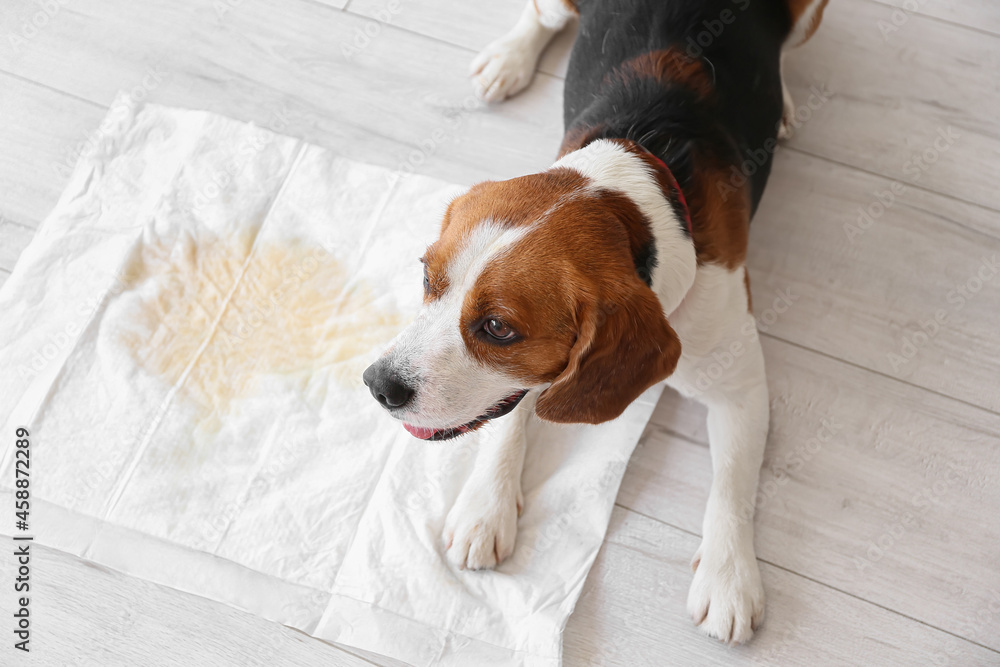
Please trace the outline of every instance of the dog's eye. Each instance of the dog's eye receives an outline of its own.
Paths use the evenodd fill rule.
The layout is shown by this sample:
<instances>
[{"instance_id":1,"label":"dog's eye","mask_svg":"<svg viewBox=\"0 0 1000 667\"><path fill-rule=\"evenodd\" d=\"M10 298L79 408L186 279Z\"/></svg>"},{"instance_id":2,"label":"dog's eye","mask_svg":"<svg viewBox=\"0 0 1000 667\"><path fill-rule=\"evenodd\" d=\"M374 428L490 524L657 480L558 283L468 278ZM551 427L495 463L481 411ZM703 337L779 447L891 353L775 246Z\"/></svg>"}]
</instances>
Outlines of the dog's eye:
<instances>
[{"instance_id":1,"label":"dog's eye","mask_svg":"<svg viewBox=\"0 0 1000 667\"><path fill-rule=\"evenodd\" d=\"M430 290L430 285L427 271L427 267L428 266L424 265L423 270L423 286L425 294L429 294Z\"/></svg>"},{"instance_id":2,"label":"dog's eye","mask_svg":"<svg viewBox=\"0 0 1000 667\"><path fill-rule=\"evenodd\" d=\"M503 341L512 339L515 335L514 330L507 324L501 320L494 318L489 318L484 323L483 328L486 333L493 338Z\"/></svg>"}]
</instances>

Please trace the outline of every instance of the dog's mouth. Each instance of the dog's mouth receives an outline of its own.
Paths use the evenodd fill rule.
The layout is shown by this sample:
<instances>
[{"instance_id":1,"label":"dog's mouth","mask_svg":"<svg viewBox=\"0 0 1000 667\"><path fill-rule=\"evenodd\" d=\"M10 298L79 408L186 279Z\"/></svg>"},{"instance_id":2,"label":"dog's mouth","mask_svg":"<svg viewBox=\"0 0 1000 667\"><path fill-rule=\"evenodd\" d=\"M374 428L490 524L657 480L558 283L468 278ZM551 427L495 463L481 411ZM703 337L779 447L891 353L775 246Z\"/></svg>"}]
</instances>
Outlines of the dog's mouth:
<instances>
[{"instance_id":1,"label":"dog's mouth","mask_svg":"<svg viewBox=\"0 0 1000 667\"><path fill-rule=\"evenodd\" d=\"M403 427L412 435L422 440L437 441L450 439L475 430L482 426L486 421L506 415L514 409L526 394L528 389L518 391L503 399L479 416L464 425L439 429L411 425L403 422Z\"/></svg>"}]
</instances>

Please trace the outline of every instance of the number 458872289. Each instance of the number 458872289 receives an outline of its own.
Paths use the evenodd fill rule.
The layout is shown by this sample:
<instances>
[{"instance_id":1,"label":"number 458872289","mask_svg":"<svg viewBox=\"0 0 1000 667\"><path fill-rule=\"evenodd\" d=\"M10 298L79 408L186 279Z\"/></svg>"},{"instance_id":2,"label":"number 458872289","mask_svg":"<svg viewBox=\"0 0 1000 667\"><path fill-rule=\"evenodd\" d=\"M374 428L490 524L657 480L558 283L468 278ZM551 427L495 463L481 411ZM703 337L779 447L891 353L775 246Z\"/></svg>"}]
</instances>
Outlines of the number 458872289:
<instances>
[{"instance_id":1,"label":"number 458872289","mask_svg":"<svg viewBox=\"0 0 1000 667\"><path fill-rule=\"evenodd\" d=\"M27 428L19 426L16 430L15 470L15 491L16 527L20 530L24 531L28 530L28 522L30 510L30 473L30 434Z\"/></svg>"}]
</instances>

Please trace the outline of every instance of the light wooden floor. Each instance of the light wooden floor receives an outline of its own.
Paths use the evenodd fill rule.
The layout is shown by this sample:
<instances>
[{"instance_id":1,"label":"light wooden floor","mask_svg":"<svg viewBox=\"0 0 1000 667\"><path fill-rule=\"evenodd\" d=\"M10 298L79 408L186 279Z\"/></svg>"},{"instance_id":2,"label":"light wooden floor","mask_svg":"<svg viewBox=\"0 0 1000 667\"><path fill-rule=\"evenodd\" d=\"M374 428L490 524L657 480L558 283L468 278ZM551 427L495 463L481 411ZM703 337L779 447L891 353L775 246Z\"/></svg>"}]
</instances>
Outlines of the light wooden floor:
<instances>
[{"instance_id":1,"label":"light wooden floor","mask_svg":"<svg viewBox=\"0 0 1000 667\"><path fill-rule=\"evenodd\" d=\"M685 614L685 596L711 474L702 409L669 394L663 399L629 467L604 548L565 634L566 665L738 664L999 665L1000 645L1000 276L983 267L1000 253L1000 8L996 0L921 0L914 11L895 10L904 0L832 0L817 36L788 59L787 80L805 121L776 157L768 191L753 224L749 262L756 313L761 319L772 397L772 425L757 516L757 546L768 596L768 620L750 645L731 650L698 635ZM495 109L472 106L465 68L476 50L514 24L522 1L362 0L277 0L71 0L23 43L9 40L40 8L28 0L1 0L0 8L0 130L0 281L4 280L64 186L75 149L96 129L117 89L135 89L151 71L162 81L140 92L156 103L207 109L256 123L287 117L286 133L389 168L418 162L418 171L459 182L518 175L548 166L560 141L562 75L571 38L563 38L547 53L532 89ZM360 657L235 610L42 550L35 562L37 623L31 664L398 664L373 656ZM375 36L350 59L343 52L367 26ZM937 317L942 322L929 337L920 328ZM391 23L368 23L380 11ZM6 639L0 663L10 664ZM862 208L873 218L858 225Z\"/></svg>"}]
</instances>

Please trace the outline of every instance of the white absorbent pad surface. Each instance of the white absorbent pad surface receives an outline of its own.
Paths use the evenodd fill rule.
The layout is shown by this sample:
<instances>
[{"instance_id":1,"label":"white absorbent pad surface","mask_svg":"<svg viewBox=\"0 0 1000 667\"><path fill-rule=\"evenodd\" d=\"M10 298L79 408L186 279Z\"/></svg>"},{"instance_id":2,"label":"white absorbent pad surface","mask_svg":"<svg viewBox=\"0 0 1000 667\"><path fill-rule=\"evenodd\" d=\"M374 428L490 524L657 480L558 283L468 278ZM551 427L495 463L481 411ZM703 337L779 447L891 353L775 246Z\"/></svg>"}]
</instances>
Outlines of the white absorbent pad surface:
<instances>
[{"instance_id":1,"label":"white absorbent pad surface","mask_svg":"<svg viewBox=\"0 0 1000 667\"><path fill-rule=\"evenodd\" d=\"M384 654L415 665L560 665L561 634L603 540L622 473L662 388L652 387L617 420L600 426L557 426L532 420L523 479L525 501L514 556L494 571L459 571L448 564L440 536L446 516L469 473L480 441L497 436L495 424L450 442L416 441L378 406L360 380L363 370L414 315L423 298L420 256L434 238L446 204L461 188L428 178L408 175L338 157L335 152L210 113L151 106L135 109L119 98L78 164L64 193L0 292L0 420L3 424L2 504L13 508L14 427L30 429L32 515L28 532L38 541L142 578L230 604L332 641Z\"/></svg>"}]
</instances>

